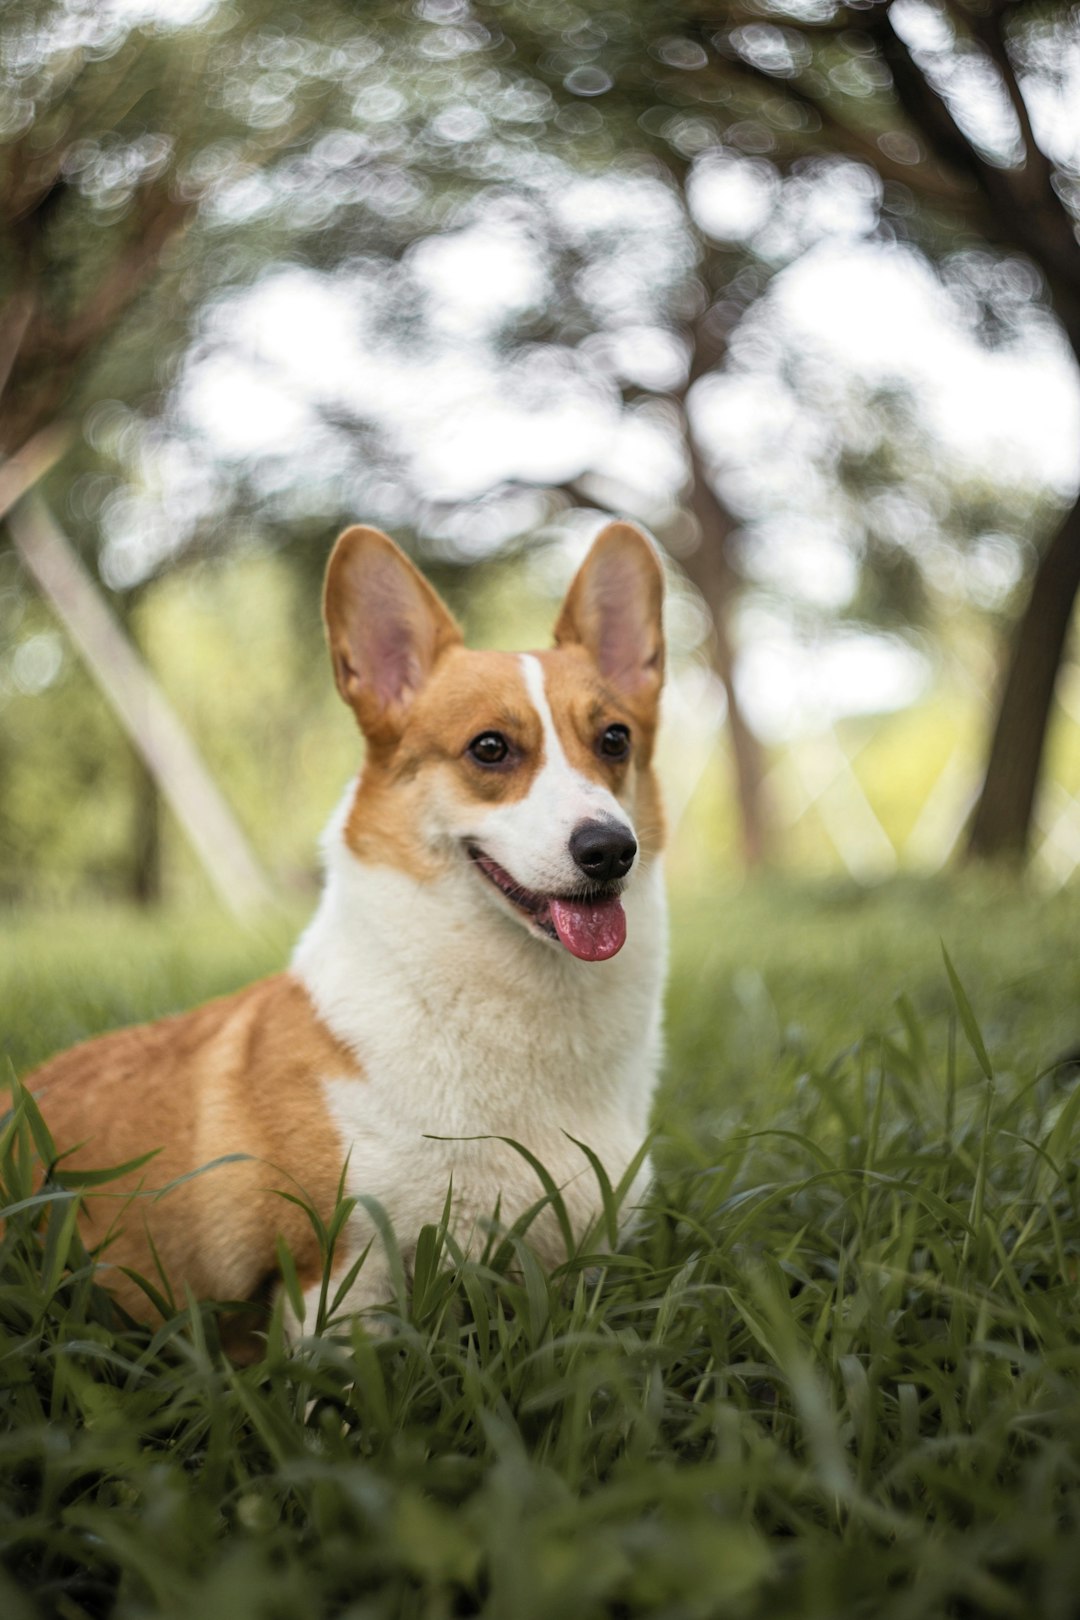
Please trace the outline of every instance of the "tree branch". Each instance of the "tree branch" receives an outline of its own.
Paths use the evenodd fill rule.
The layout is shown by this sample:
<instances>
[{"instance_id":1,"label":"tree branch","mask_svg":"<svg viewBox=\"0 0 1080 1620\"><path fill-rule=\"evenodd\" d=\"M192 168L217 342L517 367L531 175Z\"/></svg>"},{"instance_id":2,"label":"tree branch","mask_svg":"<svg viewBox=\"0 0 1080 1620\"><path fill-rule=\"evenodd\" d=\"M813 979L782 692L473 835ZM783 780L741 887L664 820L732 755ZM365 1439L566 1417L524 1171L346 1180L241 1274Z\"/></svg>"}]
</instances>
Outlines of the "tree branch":
<instances>
[{"instance_id":1,"label":"tree branch","mask_svg":"<svg viewBox=\"0 0 1080 1620\"><path fill-rule=\"evenodd\" d=\"M92 296L59 333L55 351L59 357L70 360L78 356L107 330L139 292L167 246L186 226L196 206L194 202L165 195L154 209L145 209L145 217L138 223L136 237L119 257Z\"/></svg>"},{"instance_id":2,"label":"tree branch","mask_svg":"<svg viewBox=\"0 0 1080 1620\"><path fill-rule=\"evenodd\" d=\"M949 9L956 22L967 29L983 48L998 70L1019 125L1025 162L1033 165L1040 164L1049 172L1049 165L1036 141L1029 114L1008 50L1000 12L959 11L954 0L948 0Z\"/></svg>"},{"instance_id":3,"label":"tree branch","mask_svg":"<svg viewBox=\"0 0 1080 1620\"><path fill-rule=\"evenodd\" d=\"M927 201L947 204L954 209L970 209L974 200L972 193L940 170L935 173L924 160L909 165L890 158L876 142L841 120L823 98L816 96L803 84L775 76L740 55L725 59L725 67L739 76L784 96L802 110L815 116L820 122L822 131L836 150L875 169L880 175L921 193Z\"/></svg>"},{"instance_id":4,"label":"tree branch","mask_svg":"<svg viewBox=\"0 0 1080 1620\"><path fill-rule=\"evenodd\" d=\"M68 424L58 423L39 431L12 456L0 463L0 521L4 518L14 505L57 464L66 452L73 438L73 431Z\"/></svg>"},{"instance_id":5,"label":"tree branch","mask_svg":"<svg viewBox=\"0 0 1080 1620\"><path fill-rule=\"evenodd\" d=\"M20 288L9 298L0 327L0 398L2 398L28 329L36 311L36 298L29 288Z\"/></svg>"},{"instance_id":6,"label":"tree branch","mask_svg":"<svg viewBox=\"0 0 1080 1620\"><path fill-rule=\"evenodd\" d=\"M978 183L989 166L978 153L950 110L947 103L931 85L903 39L892 25L890 0L887 9L867 25L890 72L901 107L939 160Z\"/></svg>"},{"instance_id":7,"label":"tree branch","mask_svg":"<svg viewBox=\"0 0 1080 1620\"><path fill-rule=\"evenodd\" d=\"M873 25L906 113L944 159L972 175L983 199L983 232L989 238L1029 253L1046 274L1055 308L1080 359L1080 249L1073 227L1050 182L1050 172L1044 153L1038 156L1047 169L1035 196L1016 185L1020 169L1001 169L984 158L966 136L945 101L923 73L887 15Z\"/></svg>"}]
</instances>

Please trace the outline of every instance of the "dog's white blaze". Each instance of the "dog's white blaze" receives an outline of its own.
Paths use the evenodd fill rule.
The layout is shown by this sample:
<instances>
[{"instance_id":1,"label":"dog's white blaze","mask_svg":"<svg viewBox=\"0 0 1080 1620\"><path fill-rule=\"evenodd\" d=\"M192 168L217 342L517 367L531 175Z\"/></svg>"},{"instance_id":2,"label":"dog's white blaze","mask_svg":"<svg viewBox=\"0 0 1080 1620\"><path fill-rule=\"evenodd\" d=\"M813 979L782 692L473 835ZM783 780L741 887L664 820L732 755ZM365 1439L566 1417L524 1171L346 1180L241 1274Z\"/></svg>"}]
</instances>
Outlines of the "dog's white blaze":
<instances>
[{"instance_id":1,"label":"dog's white blaze","mask_svg":"<svg viewBox=\"0 0 1080 1620\"><path fill-rule=\"evenodd\" d=\"M576 827L585 821L600 819L618 824L632 835L633 830L613 793L571 766L562 745L544 684L543 667L536 655L526 654L518 656L528 694L541 722L543 735L543 764L525 797L477 816L468 831L486 852L526 888L544 893L565 891L579 885L583 877L570 854L569 840Z\"/></svg>"}]
</instances>

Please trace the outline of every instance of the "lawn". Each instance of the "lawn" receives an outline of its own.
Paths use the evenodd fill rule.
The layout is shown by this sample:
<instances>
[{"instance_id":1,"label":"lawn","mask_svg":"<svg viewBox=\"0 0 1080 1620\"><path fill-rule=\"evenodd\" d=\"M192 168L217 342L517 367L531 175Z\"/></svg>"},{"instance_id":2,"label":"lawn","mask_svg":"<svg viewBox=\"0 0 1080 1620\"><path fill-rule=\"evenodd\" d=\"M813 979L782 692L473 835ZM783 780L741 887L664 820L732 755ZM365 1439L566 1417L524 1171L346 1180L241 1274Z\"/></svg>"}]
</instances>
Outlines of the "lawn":
<instances>
[{"instance_id":1,"label":"lawn","mask_svg":"<svg viewBox=\"0 0 1080 1620\"><path fill-rule=\"evenodd\" d=\"M521 1235L493 1239L486 1256L462 1260L441 1227L425 1234L410 1293L378 1339L351 1323L319 1323L292 1349L274 1323L262 1363L236 1370L220 1356L213 1310L183 1310L153 1333L115 1324L72 1235L68 1194L13 1216L3 1243L0 1283L0 1611L6 1620L107 1615L280 1620L319 1616L584 1620L594 1617L848 1617L1075 1616L1080 1585L1080 1187L1076 1167L1080 1119L1080 893L1047 897L997 884L951 881L882 887L757 885L686 896L676 906L667 1072L657 1112L658 1183L637 1238L614 1259L585 1249L552 1279L539 1272ZM87 913L6 917L0 942L0 1048L17 1070L87 1033L189 1004L280 963L294 918L249 936L215 916ZM10 1203L25 1191L25 1117L3 1149Z\"/></svg>"}]
</instances>

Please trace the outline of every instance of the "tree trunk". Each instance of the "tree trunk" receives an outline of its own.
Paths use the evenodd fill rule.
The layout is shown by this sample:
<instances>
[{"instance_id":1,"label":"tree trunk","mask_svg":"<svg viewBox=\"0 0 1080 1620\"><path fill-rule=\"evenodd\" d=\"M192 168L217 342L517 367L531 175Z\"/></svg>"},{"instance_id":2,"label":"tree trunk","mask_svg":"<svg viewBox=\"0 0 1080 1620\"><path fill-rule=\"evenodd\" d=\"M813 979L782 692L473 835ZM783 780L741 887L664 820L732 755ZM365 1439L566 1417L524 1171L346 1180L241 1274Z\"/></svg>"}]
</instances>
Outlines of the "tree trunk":
<instances>
[{"instance_id":1,"label":"tree trunk","mask_svg":"<svg viewBox=\"0 0 1080 1620\"><path fill-rule=\"evenodd\" d=\"M163 893L161 820L160 795L153 775L137 752L133 751L132 834L132 853L130 877L130 895L138 906L152 906L160 903Z\"/></svg>"},{"instance_id":2,"label":"tree trunk","mask_svg":"<svg viewBox=\"0 0 1080 1620\"><path fill-rule=\"evenodd\" d=\"M1062 523L1037 568L1028 603L1014 633L1009 663L1002 689L984 783L969 831L967 854L976 858L1021 861L1027 853L1033 808L1055 686L1080 583L1080 498Z\"/></svg>"},{"instance_id":3,"label":"tree trunk","mask_svg":"<svg viewBox=\"0 0 1080 1620\"><path fill-rule=\"evenodd\" d=\"M154 775L135 740L131 740L130 861L128 872L128 896L136 905L149 907L160 903L163 895L163 829L161 795ZM136 607L140 593L135 591L114 607L121 632L126 636L136 657L143 661L145 656L138 637ZM150 717L144 714L143 723L149 723Z\"/></svg>"},{"instance_id":4,"label":"tree trunk","mask_svg":"<svg viewBox=\"0 0 1080 1620\"><path fill-rule=\"evenodd\" d=\"M764 786L766 763L763 747L745 719L735 684L735 653L730 637L729 620L737 582L727 551L733 520L714 492L688 422L686 436L692 482L688 501L701 533L698 549L680 559L682 568L705 600L713 622L712 663L725 692L744 860L750 869L764 864L772 852L772 822Z\"/></svg>"}]
</instances>

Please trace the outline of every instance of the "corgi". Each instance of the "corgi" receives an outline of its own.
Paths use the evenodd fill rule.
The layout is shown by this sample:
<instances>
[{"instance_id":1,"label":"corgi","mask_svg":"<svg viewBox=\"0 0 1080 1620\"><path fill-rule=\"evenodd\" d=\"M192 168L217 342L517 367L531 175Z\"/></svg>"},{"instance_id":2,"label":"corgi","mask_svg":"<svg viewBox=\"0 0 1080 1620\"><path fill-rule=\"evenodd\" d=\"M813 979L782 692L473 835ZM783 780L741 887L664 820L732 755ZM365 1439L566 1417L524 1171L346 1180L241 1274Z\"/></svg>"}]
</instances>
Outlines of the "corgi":
<instances>
[{"instance_id":1,"label":"corgi","mask_svg":"<svg viewBox=\"0 0 1080 1620\"><path fill-rule=\"evenodd\" d=\"M630 523L612 522L599 534L570 587L554 628L554 649L521 654L467 650L449 609L397 546L376 528L352 526L338 538L327 568L323 609L335 681L366 739L365 761L324 837L325 890L287 971L193 1011L93 1039L51 1060L28 1078L65 1169L122 1166L155 1149L156 1157L85 1199L83 1240L101 1248L102 1279L131 1316L152 1314L130 1271L202 1298L266 1305L280 1285L278 1237L290 1247L304 1300L309 1326L323 1266L308 1216L282 1192L307 1201L327 1220L341 1185L359 1199L334 1258L340 1275L368 1250L341 1306L353 1314L391 1299L391 1267L364 1198L375 1198L391 1220L407 1270L422 1225L439 1221L451 1186L453 1231L464 1248L481 1241L495 1214L504 1228L545 1195L535 1169L504 1137L524 1145L557 1182L576 1235L599 1215L598 1178L581 1144L593 1150L615 1185L643 1147L660 1060L667 921L661 867L663 819L653 761L664 661L661 564L651 542ZM531 1225L529 1239L549 1269L566 1257L562 1230L549 1207ZM638 1202L650 1175L642 1159L626 1202Z\"/></svg>"}]
</instances>

